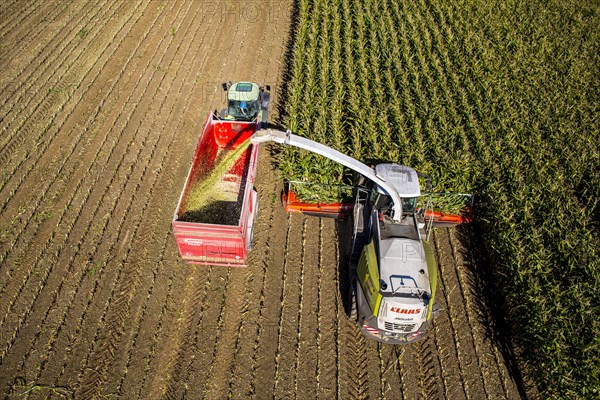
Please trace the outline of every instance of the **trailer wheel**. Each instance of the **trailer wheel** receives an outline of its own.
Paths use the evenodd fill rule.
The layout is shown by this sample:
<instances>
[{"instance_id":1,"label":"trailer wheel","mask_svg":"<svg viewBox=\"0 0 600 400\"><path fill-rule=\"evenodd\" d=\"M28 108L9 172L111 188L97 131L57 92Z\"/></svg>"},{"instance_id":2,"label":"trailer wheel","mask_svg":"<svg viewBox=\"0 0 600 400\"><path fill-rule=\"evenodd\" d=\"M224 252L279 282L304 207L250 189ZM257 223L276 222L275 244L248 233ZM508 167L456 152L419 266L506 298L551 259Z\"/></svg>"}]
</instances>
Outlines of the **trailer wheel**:
<instances>
[{"instance_id":1,"label":"trailer wheel","mask_svg":"<svg viewBox=\"0 0 600 400\"><path fill-rule=\"evenodd\" d=\"M255 188L253 188L254 195L256 200L254 204L254 210L252 222L252 226L249 232L248 237L246 241L246 246L247 250L251 250L253 248L254 244L254 230L259 211L258 196L257 192Z\"/></svg>"}]
</instances>

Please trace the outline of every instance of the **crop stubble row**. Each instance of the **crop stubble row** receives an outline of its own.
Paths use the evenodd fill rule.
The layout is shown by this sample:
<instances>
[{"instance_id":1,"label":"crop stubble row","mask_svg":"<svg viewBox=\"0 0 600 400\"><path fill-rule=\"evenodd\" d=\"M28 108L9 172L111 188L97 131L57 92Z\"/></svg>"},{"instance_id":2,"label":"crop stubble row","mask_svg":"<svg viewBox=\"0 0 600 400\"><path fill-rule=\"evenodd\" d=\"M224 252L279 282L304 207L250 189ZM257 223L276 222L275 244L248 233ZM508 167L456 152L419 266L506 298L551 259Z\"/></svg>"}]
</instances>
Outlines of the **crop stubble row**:
<instances>
[{"instance_id":1,"label":"crop stubble row","mask_svg":"<svg viewBox=\"0 0 600 400\"><path fill-rule=\"evenodd\" d=\"M2 189L14 191L14 186L4 187L9 176L13 184L22 182L22 173L29 172L33 164L53 139L62 123L61 119L67 116L79 102L82 94L87 88L88 81L81 79L86 76L93 77L89 72L89 67L101 65L91 54L102 54L104 45L110 40L111 31L107 31L104 24L93 30L82 40L73 36L78 25L90 24L92 16L110 19L118 17L119 13L127 15L127 9L112 3L105 11L99 11L91 5L86 9L81 10L82 20L72 29L67 28L64 36L59 33L54 40L57 48L47 47L52 51L47 54L56 58L50 62L45 59L40 60L45 67L31 68L31 64L20 72L24 77L17 77L12 81L18 88L4 92L12 97L3 104L7 113L2 120L6 134L0 155L0 159L7 164L2 176Z\"/></svg>"},{"instance_id":2,"label":"crop stubble row","mask_svg":"<svg viewBox=\"0 0 600 400\"><path fill-rule=\"evenodd\" d=\"M13 228L11 233L16 234L15 238L10 238L14 241L18 240L19 231L15 231L14 223L16 218L20 224L32 222L33 211L39 208L40 203L46 194L47 187L40 186L40 181L49 184L61 178L61 169L53 170L60 160L63 164L69 160L68 153L65 154L65 158L57 159L57 147L61 148L60 139L64 137L57 135L58 129L46 133L46 144L52 143L54 147L50 149L44 146L37 146L36 152L24 158L24 154L18 154L6 153L11 159L4 172L12 174L5 184L2 191L4 202L1 209L7 216L13 216ZM62 136L73 128L73 116L69 113L61 113L62 122L58 125L63 129ZM32 171L37 174L27 180L27 186L21 190L22 184ZM81 96L75 96L70 103L72 109L79 101ZM22 129L19 135L26 139L30 131ZM93 74L87 74L94 80L100 69L96 67ZM79 143L80 136L76 138L68 137L74 145ZM22 197L8 205L9 200L13 200L13 196L19 196L19 189ZM41 115L37 113L37 118L41 119L53 117L52 115ZM55 200L56 195L47 195L46 198ZM71 117L66 125L63 125L67 116ZM3 253L2 261L7 254ZM39 168L42 164L46 169ZM8 167L14 166L13 171ZM106 52L108 56L112 52ZM103 63L97 63L100 67ZM38 196L31 196L33 194Z\"/></svg>"},{"instance_id":3,"label":"crop stubble row","mask_svg":"<svg viewBox=\"0 0 600 400\"><path fill-rule=\"evenodd\" d=\"M123 279L120 274L118 279L120 286L115 287L114 292L117 298L113 300L115 306L110 308L112 312L107 319L112 324L119 322L117 327L107 324L111 329L102 333L105 339L101 343L97 356L106 364L110 364L104 358L110 358L107 353L115 344L115 338L124 333L125 328L136 324L127 324L125 319L131 306L139 304L138 300L134 298L139 282L148 282L151 278L146 274L152 264L142 261L123 264L121 268ZM152 184L148 185L152 190L148 195L138 197L144 202L140 208L144 224L137 234L137 226L133 233L134 239L129 249L138 249L134 257L141 256L141 260L145 259L150 249L164 249L164 243L161 238L154 238L160 231L156 222L160 220L161 214L159 210L160 204L153 204L165 194L164 190L165 186ZM190 21L194 14L190 12L190 6L182 3L176 20L169 25L182 30L181 39L175 37L174 41L182 40L177 45L168 48L176 53L184 42L183 48L189 48L189 41L185 41ZM160 176L160 170L164 167L164 163L170 153L173 136L169 137L166 147L159 146L157 152L153 147L150 156L150 160L161 160L154 165L146 167L151 170L155 177L161 176L164 180L168 175ZM160 122L161 115L167 118L178 113L173 112L176 102L166 108L166 112L162 112L164 103L160 104L158 110L154 112L159 118L159 123L153 122L143 130L160 132L169 132L166 128L167 120ZM166 53L164 59L171 60L166 66L160 60L158 65L167 70L173 66L182 65L181 60L185 60L185 51L181 50L181 58ZM179 81L175 85L180 89L173 89L173 96L169 96L169 86L159 83L160 87L167 92L161 96L163 103L170 97L173 99L180 96L179 92L183 81ZM85 386L98 387L97 377L88 376ZM119 343L128 344L127 340ZM149 117L146 121L153 121ZM134 313L133 318L137 320ZM152 245L156 243L156 248Z\"/></svg>"},{"instance_id":4,"label":"crop stubble row","mask_svg":"<svg viewBox=\"0 0 600 400\"><path fill-rule=\"evenodd\" d=\"M31 244L25 253L22 249L18 249L23 251L17 258L15 259L22 265L27 265L27 259L23 260L23 256L33 258L31 264L35 265L36 258L39 257L39 254L44 254L43 251L47 250L46 254L56 254L49 250L48 251L49 244L52 242L53 245L56 245L55 241L51 240L58 235L56 230L52 231L53 226L49 225L48 220L46 220L42 225L41 223L43 229L42 232L46 232L51 236L47 240L45 244L40 243L43 239L44 235L39 235L38 233L37 240ZM33 266L27 271L27 275L23 278L22 282L22 286L18 289L17 293L21 293L21 291L31 275L33 271ZM54 217L56 221L52 221L58 224L63 218L68 210L68 206L62 209L63 213L60 217ZM3 304L8 304L12 305L17 298L13 297L13 301L7 301ZM19 282L15 277L12 277L12 283ZM17 270L18 273L22 272L26 268L22 268ZM70 225L65 228L71 230L73 225ZM9 257L9 267L12 260ZM39 249L39 253L35 253L37 249ZM8 286L4 286L3 289L7 289ZM3 294L6 294L6 290L3 290ZM47 263L48 266L53 264L51 263ZM51 221L53 219L52 217L48 219ZM16 260L15 264L19 265ZM75 215L75 219L76 219L78 215ZM39 258L37 262L41 261ZM42 238L38 237L42 236ZM7 312L11 310L9 309Z\"/></svg>"}]
</instances>

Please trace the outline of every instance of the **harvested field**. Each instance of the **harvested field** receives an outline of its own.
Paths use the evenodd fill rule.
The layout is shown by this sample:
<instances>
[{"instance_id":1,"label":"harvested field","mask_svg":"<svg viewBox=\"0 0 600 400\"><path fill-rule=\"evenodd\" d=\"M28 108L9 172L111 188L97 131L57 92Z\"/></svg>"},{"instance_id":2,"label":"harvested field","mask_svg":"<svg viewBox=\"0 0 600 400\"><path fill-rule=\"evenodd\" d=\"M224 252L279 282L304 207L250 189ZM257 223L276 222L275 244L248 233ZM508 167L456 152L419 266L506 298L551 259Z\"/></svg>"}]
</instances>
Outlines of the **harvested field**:
<instances>
[{"instance_id":1,"label":"harvested field","mask_svg":"<svg viewBox=\"0 0 600 400\"><path fill-rule=\"evenodd\" d=\"M441 276L440 299L443 311L426 340L410 347L388 346L365 340L344 315L340 293L343 260L336 221L285 214L277 199L283 183L270 164L267 151L261 151L257 185L260 208L255 234L256 244L247 269L189 266L180 262L170 223L205 116L224 100L217 84L225 80L252 80L280 87L291 20L290 3L244 3L184 1L32 1L6 0L0 10L0 164L0 399L76 398L167 399L273 398L404 399L427 398L476 399L519 398L523 393L518 372L514 370L508 353L497 342L489 316L479 300L484 285L474 273L477 261L459 243L457 230L440 230L434 236Z\"/></svg>"}]
</instances>

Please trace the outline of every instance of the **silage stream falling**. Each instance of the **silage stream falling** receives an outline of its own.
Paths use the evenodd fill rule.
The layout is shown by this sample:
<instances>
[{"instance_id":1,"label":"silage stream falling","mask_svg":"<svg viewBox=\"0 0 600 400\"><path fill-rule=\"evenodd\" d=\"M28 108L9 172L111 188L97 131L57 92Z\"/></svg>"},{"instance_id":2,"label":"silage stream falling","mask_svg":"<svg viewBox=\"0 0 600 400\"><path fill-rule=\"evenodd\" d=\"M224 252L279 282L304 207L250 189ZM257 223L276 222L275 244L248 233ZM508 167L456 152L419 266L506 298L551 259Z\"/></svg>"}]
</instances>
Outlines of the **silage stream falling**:
<instances>
[{"instance_id":1,"label":"silage stream falling","mask_svg":"<svg viewBox=\"0 0 600 400\"><path fill-rule=\"evenodd\" d=\"M238 200L239 194L243 189L239 181L229 182L225 180L227 174L241 158L250 145L250 139L240 144L235 150L222 149L216 158L212 168L205 173L203 178L198 179L193 183L184 205L182 220L193 222L233 225L237 224L241 207Z\"/></svg>"}]
</instances>

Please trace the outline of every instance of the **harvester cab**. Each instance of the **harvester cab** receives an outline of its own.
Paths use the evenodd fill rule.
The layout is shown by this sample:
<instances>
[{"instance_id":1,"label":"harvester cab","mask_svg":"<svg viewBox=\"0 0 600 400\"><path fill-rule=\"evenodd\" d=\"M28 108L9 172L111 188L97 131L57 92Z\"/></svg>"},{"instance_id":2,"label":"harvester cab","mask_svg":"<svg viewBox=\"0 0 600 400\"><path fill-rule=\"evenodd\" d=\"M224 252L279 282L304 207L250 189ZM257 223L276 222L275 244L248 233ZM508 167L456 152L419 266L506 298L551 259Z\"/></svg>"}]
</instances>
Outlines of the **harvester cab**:
<instances>
[{"instance_id":1,"label":"harvester cab","mask_svg":"<svg viewBox=\"0 0 600 400\"><path fill-rule=\"evenodd\" d=\"M421 194L419 178L417 173L414 169L404 166L392 163L383 163L375 166L375 175L392 185L400 197L402 202L402 213L404 218L412 215L416 212L417 200ZM386 191L382 189L379 185L375 184L375 186L372 190L373 205L383 214L389 215L393 200Z\"/></svg>"},{"instance_id":2,"label":"harvester cab","mask_svg":"<svg viewBox=\"0 0 600 400\"><path fill-rule=\"evenodd\" d=\"M219 114L219 118L223 120L236 121L250 121L259 120L264 123L268 120L268 110L270 102L270 85L263 86L252 82L241 82L233 83L229 82L222 84L223 90L227 92L227 108L223 109Z\"/></svg>"}]
</instances>

